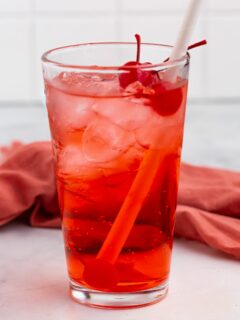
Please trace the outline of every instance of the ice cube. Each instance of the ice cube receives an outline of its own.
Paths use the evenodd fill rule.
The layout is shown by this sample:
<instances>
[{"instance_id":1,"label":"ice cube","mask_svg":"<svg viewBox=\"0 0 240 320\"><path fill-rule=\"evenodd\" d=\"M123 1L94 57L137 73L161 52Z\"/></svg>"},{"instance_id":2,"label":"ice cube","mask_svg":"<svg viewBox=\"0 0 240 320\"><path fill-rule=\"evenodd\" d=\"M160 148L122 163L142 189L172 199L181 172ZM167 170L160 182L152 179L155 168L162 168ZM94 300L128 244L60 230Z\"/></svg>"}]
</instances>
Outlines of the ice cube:
<instances>
[{"instance_id":1,"label":"ice cube","mask_svg":"<svg viewBox=\"0 0 240 320\"><path fill-rule=\"evenodd\" d=\"M124 130L107 119L103 117L99 116L94 119L91 123L83 133L82 142L82 149L85 156L88 161L97 163L110 161L118 157L122 154L127 151L127 149L135 143L134 133L130 132Z\"/></svg>"},{"instance_id":2,"label":"ice cube","mask_svg":"<svg viewBox=\"0 0 240 320\"><path fill-rule=\"evenodd\" d=\"M91 98L80 97L71 95L63 92L54 88L50 87L47 96L48 96L47 101L48 111L51 130L53 138L59 143L63 145L74 139L77 140L72 136L78 131L79 135L86 128L89 123L95 116L95 112L92 111L91 106L94 104L95 100Z\"/></svg>"},{"instance_id":3,"label":"ice cube","mask_svg":"<svg viewBox=\"0 0 240 320\"><path fill-rule=\"evenodd\" d=\"M54 88L52 88L49 93L48 104L48 108L50 116L55 119L56 123L64 128L69 126L71 127L80 129L81 128L86 127L90 120L94 115L93 110L92 112L91 107L95 102L94 98L89 98L71 95L63 92Z\"/></svg>"},{"instance_id":4,"label":"ice cube","mask_svg":"<svg viewBox=\"0 0 240 320\"><path fill-rule=\"evenodd\" d=\"M62 150L59 155L58 167L58 171L62 174L78 178L80 177L84 180L93 180L97 179L103 175L103 171L99 168L95 166L87 160L82 150L81 146L72 144L73 145L69 144L69 145L62 149Z\"/></svg>"},{"instance_id":5,"label":"ice cube","mask_svg":"<svg viewBox=\"0 0 240 320\"><path fill-rule=\"evenodd\" d=\"M107 118L120 127L124 129L129 131L134 130L144 125L152 116L153 112L150 106L144 106L144 101L134 98L129 99L130 98L124 98L99 99L92 107L95 112Z\"/></svg>"},{"instance_id":6,"label":"ice cube","mask_svg":"<svg viewBox=\"0 0 240 320\"><path fill-rule=\"evenodd\" d=\"M146 149L142 148L137 144L135 144L135 145L131 147L119 157L114 159L113 160L109 162L105 162L105 163L101 165L104 171L105 175L106 176L110 176L113 174L118 173L125 172L125 179L127 173L130 174L130 172L135 172L138 168L141 161L142 161L145 150Z\"/></svg>"},{"instance_id":7,"label":"ice cube","mask_svg":"<svg viewBox=\"0 0 240 320\"><path fill-rule=\"evenodd\" d=\"M164 123L164 118L159 115L153 111L152 112L152 116L144 124L144 125L139 128L138 127L135 131L135 138L138 143L143 147L148 147L154 143L157 139L159 132L162 128Z\"/></svg>"},{"instance_id":8,"label":"ice cube","mask_svg":"<svg viewBox=\"0 0 240 320\"><path fill-rule=\"evenodd\" d=\"M95 73L86 73L80 72L82 73L70 72L64 72L54 79L54 82L57 87L61 87L64 90L73 94L93 97L100 96L118 96L121 94L122 90L119 84L118 76L117 74L103 73L93 72Z\"/></svg>"},{"instance_id":9,"label":"ice cube","mask_svg":"<svg viewBox=\"0 0 240 320\"><path fill-rule=\"evenodd\" d=\"M143 128L136 130L135 133L136 140L142 147L153 148L158 148L156 149L162 148L170 150L173 149L173 150L179 145L181 145L182 129L182 125L177 124L175 125L167 125L164 121L158 122L160 123L155 122L148 124Z\"/></svg>"}]
</instances>

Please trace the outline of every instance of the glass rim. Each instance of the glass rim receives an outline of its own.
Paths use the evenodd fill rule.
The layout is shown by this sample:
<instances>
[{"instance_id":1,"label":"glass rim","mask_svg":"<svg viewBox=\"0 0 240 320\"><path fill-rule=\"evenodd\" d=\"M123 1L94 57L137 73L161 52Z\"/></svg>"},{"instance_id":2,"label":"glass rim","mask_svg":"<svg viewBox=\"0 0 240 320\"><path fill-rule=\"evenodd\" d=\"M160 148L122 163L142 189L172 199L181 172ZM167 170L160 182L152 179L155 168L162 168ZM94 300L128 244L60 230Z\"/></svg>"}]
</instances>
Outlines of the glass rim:
<instances>
[{"instance_id":1,"label":"glass rim","mask_svg":"<svg viewBox=\"0 0 240 320\"><path fill-rule=\"evenodd\" d=\"M91 42L87 43L81 43L63 46L54 48L47 51L42 54L41 59L42 62L57 67L76 69L83 70L99 71L106 70L123 70L123 65L113 66L89 65L85 65L73 64L58 62L57 60L51 59L48 56L52 53L62 50L73 48L88 46L109 45L136 45L136 42ZM190 58L188 51L182 56L180 58L169 61L164 61L159 63L151 64L146 64L131 66L127 66L128 69L135 69L139 68L144 69L150 69L160 67L165 67L169 68L178 66L185 63L188 63ZM171 49L174 47L171 45L156 43L146 42L142 42L141 45L146 46L151 46L162 47Z\"/></svg>"}]
</instances>

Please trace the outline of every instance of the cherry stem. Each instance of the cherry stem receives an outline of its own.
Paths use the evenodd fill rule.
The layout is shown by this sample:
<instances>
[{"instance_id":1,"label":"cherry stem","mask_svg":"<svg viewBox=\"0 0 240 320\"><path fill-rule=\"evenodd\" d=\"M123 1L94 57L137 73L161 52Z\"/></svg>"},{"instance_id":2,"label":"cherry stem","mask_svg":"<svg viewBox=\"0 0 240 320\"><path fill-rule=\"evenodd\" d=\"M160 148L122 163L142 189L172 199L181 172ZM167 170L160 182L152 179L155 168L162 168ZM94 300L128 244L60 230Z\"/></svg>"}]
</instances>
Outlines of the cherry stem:
<instances>
[{"instance_id":1,"label":"cherry stem","mask_svg":"<svg viewBox=\"0 0 240 320\"><path fill-rule=\"evenodd\" d=\"M191 49L204 45L208 44L207 43L207 41L205 40L201 40L203 41L200 41L189 46L188 45L188 50L192 50Z\"/></svg>"},{"instance_id":2,"label":"cherry stem","mask_svg":"<svg viewBox=\"0 0 240 320\"><path fill-rule=\"evenodd\" d=\"M204 45L208 44L207 43L207 41L206 40L202 40L202 41L197 42L189 46L188 46L187 50L191 50L191 49ZM163 61L165 62L169 61L169 58L168 58Z\"/></svg>"},{"instance_id":3,"label":"cherry stem","mask_svg":"<svg viewBox=\"0 0 240 320\"><path fill-rule=\"evenodd\" d=\"M137 43L137 47L136 62L139 63L140 61L140 52L141 42L141 38L139 34L135 34L135 36Z\"/></svg>"}]
</instances>

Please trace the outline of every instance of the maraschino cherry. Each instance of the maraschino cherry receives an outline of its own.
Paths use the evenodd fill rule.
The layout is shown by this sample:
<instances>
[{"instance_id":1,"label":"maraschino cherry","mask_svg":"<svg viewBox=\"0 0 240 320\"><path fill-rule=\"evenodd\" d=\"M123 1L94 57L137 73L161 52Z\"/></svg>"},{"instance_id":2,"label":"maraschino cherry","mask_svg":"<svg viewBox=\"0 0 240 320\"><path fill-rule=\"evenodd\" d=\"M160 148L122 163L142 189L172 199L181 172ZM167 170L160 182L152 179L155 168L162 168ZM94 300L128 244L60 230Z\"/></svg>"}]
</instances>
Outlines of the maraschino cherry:
<instances>
[{"instance_id":1,"label":"maraschino cherry","mask_svg":"<svg viewBox=\"0 0 240 320\"><path fill-rule=\"evenodd\" d=\"M132 83L138 81L144 86L148 86L152 84L154 75L151 71L147 71L142 69L141 67L150 66L153 64L149 63L150 62L140 63L141 40L141 38L139 34L135 34L135 37L137 42L137 46L136 61L130 61L126 63L118 69L128 71L128 72L121 73L119 76L119 82L122 88L126 89L125 88Z\"/></svg>"},{"instance_id":2,"label":"maraschino cherry","mask_svg":"<svg viewBox=\"0 0 240 320\"><path fill-rule=\"evenodd\" d=\"M169 85L169 83L165 81L162 81L157 84L153 85L152 89L153 88L155 93L149 97L150 101L150 104L153 109L162 116L169 116L177 112L181 105L183 100L183 87L181 86L175 86L172 84Z\"/></svg>"},{"instance_id":3,"label":"maraschino cherry","mask_svg":"<svg viewBox=\"0 0 240 320\"><path fill-rule=\"evenodd\" d=\"M120 86L124 89L130 85L136 83L140 86L140 92L138 91L135 95L141 95L147 98L151 107L158 113L162 116L168 116L172 115L177 112L181 105L183 100L183 81L187 81L182 79L176 79L176 83L172 83L164 79L164 74L163 77L159 77L159 72L151 70L145 70L146 67L151 67L152 65L150 62L140 63L141 42L141 38L139 34L135 34L137 45L136 61L130 61L126 63L118 69L126 71L119 75L119 80ZM207 43L205 39L188 47L188 50L204 45ZM164 62L168 62L169 58L164 61Z\"/></svg>"}]
</instances>

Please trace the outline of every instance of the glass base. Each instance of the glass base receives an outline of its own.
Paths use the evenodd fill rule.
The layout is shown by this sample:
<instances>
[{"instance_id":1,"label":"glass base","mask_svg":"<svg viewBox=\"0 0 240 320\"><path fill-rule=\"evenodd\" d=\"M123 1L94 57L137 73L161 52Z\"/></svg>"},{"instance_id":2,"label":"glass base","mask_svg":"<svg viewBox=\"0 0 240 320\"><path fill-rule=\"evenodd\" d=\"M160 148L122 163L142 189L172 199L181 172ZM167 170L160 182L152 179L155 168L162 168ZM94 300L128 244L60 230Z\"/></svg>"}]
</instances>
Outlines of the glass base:
<instances>
[{"instance_id":1,"label":"glass base","mask_svg":"<svg viewBox=\"0 0 240 320\"><path fill-rule=\"evenodd\" d=\"M70 280L70 292L71 296L76 302L93 307L102 308L113 308L111 309L119 308L131 308L142 307L159 302L161 300L166 296L168 289L168 282L163 283L163 284L153 288L145 290L133 292L118 292L112 293L94 290L81 286L74 281Z\"/></svg>"}]
</instances>

